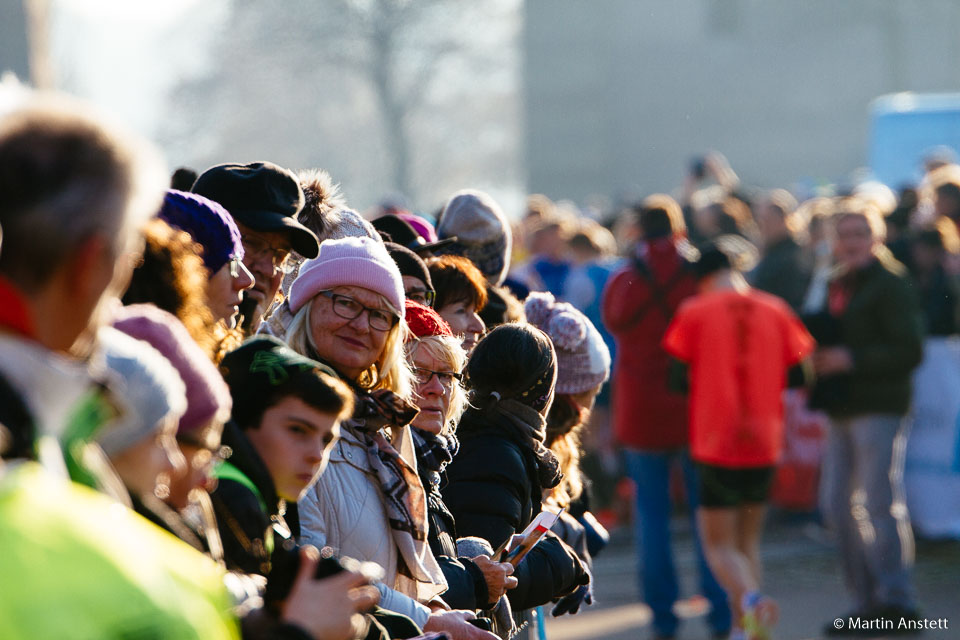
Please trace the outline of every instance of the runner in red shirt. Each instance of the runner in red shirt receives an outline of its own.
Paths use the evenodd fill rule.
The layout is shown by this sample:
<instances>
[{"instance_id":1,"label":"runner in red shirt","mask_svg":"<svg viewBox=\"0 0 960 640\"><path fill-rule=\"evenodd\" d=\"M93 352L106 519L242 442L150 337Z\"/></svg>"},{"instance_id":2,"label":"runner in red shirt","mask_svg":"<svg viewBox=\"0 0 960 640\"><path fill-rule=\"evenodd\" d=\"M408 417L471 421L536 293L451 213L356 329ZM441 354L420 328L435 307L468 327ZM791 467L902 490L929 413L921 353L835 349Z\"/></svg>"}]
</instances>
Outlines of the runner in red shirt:
<instances>
[{"instance_id":1,"label":"runner in red shirt","mask_svg":"<svg viewBox=\"0 0 960 640\"><path fill-rule=\"evenodd\" d=\"M760 578L759 543L770 485L782 447L783 414L782 393L787 385L788 369L798 364L812 351L814 340L782 299L751 288L720 246L712 245L704 250L696 266L701 293L682 304L664 337L664 349L689 366L691 455L699 469L701 502L698 514L708 564L728 594L735 621L734 637L765 638L767 629L777 621L777 604L759 593Z\"/></svg>"}]
</instances>

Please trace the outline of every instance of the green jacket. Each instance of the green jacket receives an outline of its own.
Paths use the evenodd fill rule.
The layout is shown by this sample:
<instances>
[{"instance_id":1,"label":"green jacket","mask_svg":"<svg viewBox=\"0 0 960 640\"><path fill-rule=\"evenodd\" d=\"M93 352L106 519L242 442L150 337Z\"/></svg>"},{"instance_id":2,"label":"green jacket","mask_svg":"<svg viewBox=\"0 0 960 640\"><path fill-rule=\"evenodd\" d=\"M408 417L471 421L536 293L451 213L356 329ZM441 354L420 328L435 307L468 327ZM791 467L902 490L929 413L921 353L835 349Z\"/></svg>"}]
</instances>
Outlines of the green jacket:
<instances>
[{"instance_id":1,"label":"green jacket","mask_svg":"<svg viewBox=\"0 0 960 640\"><path fill-rule=\"evenodd\" d=\"M891 258L883 256L855 275L852 295L839 321L843 344L851 350L854 363L845 400L829 410L830 415L845 417L872 413L905 415L909 409L912 392L911 373L923 358L923 323L914 285L907 275L905 267Z\"/></svg>"}]
</instances>

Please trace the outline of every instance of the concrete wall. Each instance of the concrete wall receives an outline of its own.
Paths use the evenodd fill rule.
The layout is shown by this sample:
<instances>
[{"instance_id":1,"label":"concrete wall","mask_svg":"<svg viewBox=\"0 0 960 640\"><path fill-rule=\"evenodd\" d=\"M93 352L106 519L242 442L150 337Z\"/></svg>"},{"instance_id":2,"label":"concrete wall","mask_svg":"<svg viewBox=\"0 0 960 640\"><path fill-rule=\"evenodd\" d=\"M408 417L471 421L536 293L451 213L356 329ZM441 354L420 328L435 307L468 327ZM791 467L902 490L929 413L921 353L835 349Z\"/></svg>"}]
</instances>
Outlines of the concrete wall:
<instances>
[{"instance_id":1,"label":"concrete wall","mask_svg":"<svg viewBox=\"0 0 960 640\"><path fill-rule=\"evenodd\" d=\"M898 91L957 91L960 87L960 3L948 0L659 0L526 0L523 40L526 153L530 191L579 200L595 193L611 196L667 190L679 185L690 158L708 149L721 150L746 182L762 186L789 186L798 181L838 180L866 162L868 146L868 106L876 95Z\"/></svg>"}]
</instances>

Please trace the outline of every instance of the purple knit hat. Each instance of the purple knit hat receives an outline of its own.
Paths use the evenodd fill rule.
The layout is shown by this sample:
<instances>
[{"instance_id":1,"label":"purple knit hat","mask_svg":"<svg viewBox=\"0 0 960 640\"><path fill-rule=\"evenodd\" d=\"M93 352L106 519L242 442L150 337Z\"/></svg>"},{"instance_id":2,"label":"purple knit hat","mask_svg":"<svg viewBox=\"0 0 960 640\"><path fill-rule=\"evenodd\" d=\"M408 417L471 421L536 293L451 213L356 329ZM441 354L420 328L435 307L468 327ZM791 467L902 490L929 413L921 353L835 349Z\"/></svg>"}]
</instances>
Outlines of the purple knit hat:
<instances>
[{"instance_id":1,"label":"purple knit hat","mask_svg":"<svg viewBox=\"0 0 960 640\"><path fill-rule=\"evenodd\" d=\"M297 278L290 287L289 300L290 311L294 314L320 292L338 286L351 285L365 288L384 296L398 313L403 313L405 296L400 272L383 243L364 237L350 237L336 240L326 240L320 244L319 256L303 264Z\"/></svg>"},{"instance_id":2,"label":"purple knit hat","mask_svg":"<svg viewBox=\"0 0 960 640\"><path fill-rule=\"evenodd\" d=\"M242 259L244 255L240 232L235 222L226 209L216 202L200 195L169 189L158 217L172 226L189 233L193 240L203 247L202 260L212 276L234 257Z\"/></svg>"},{"instance_id":3,"label":"purple knit hat","mask_svg":"<svg viewBox=\"0 0 960 640\"><path fill-rule=\"evenodd\" d=\"M554 344L557 356L557 375L556 392L563 394L578 394L594 388L608 379L610 373L611 357L608 348L594 325L585 315L568 303L557 302L551 294L546 292L532 292L526 299L524 307L528 322L545 332Z\"/></svg>"},{"instance_id":4,"label":"purple knit hat","mask_svg":"<svg viewBox=\"0 0 960 640\"><path fill-rule=\"evenodd\" d=\"M152 305L146 304L135 304L118 309L113 324L115 328L135 338L145 341L167 358L180 375L186 387L187 408L179 422L178 435L205 436L198 431L214 420L224 421L229 418L232 405L229 389L217 369L191 337L187 330L175 316Z\"/></svg>"}]
</instances>

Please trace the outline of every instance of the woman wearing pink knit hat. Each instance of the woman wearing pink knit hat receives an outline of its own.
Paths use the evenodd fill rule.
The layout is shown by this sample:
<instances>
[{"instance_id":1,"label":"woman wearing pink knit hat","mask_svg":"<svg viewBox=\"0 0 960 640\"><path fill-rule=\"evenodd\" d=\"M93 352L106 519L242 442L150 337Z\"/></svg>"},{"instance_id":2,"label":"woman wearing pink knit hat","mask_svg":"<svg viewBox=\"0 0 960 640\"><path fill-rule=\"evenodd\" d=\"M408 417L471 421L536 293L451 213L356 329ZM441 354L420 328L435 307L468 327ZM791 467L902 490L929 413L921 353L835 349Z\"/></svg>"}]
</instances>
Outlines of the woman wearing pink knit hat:
<instances>
[{"instance_id":1,"label":"woman wearing pink knit hat","mask_svg":"<svg viewBox=\"0 0 960 640\"><path fill-rule=\"evenodd\" d=\"M329 545L338 554L380 564L386 572L380 588L382 607L406 615L426 631L447 631L456 638L496 640L494 636L467 624L468 612L446 610L440 595L448 586L427 541L427 496L418 474L409 424L418 413L413 403L413 376L404 354L404 341L408 332L403 313L405 302L401 273L382 243L363 236L324 241L316 258L304 263L290 289L288 304L292 317L284 335L289 346L300 354L329 365L355 392L355 410L352 418L341 424L341 437L331 453L327 470L298 502L302 540L321 548Z\"/></svg>"}]
</instances>

